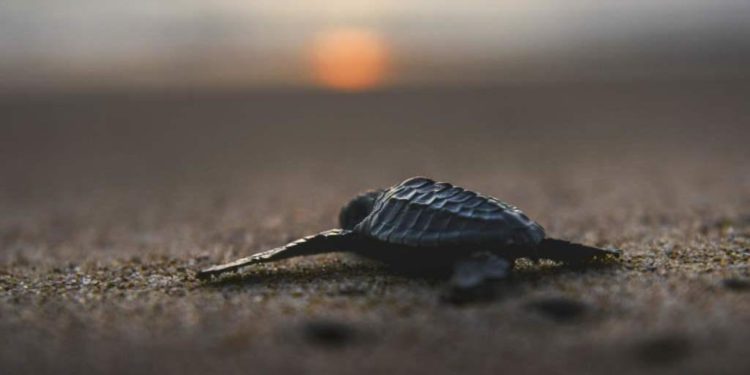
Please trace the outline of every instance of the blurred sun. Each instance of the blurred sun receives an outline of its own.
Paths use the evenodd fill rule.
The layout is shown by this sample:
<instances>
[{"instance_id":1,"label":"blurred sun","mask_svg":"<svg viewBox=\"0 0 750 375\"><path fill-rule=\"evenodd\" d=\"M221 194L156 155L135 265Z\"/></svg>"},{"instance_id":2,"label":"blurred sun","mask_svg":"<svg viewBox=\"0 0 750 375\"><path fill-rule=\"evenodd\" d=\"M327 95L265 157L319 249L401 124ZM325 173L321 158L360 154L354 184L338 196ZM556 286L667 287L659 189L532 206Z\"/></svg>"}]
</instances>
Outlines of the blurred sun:
<instances>
[{"instance_id":1,"label":"blurred sun","mask_svg":"<svg viewBox=\"0 0 750 375\"><path fill-rule=\"evenodd\" d=\"M316 82L322 86L345 91L360 91L376 87L382 84L388 67L388 51L383 39L373 32L363 29L348 28L330 30L320 33L314 41L311 53L312 72Z\"/></svg>"}]
</instances>

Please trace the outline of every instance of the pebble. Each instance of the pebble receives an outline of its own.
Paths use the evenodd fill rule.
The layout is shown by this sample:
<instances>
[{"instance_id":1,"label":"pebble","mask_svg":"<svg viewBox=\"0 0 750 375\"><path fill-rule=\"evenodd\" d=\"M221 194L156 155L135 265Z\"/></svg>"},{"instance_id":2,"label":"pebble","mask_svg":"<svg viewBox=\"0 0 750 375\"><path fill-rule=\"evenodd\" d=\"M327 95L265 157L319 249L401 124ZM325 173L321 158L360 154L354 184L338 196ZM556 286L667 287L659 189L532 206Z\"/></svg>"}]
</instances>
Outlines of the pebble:
<instances>
[{"instance_id":1,"label":"pebble","mask_svg":"<svg viewBox=\"0 0 750 375\"><path fill-rule=\"evenodd\" d=\"M737 291L750 291L750 280L743 278L727 278L722 281L722 285L726 288L730 290Z\"/></svg>"},{"instance_id":2,"label":"pebble","mask_svg":"<svg viewBox=\"0 0 750 375\"><path fill-rule=\"evenodd\" d=\"M635 349L635 356L642 362L649 365L666 365L674 363L686 357L690 354L691 345L689 340L685 337L681 335L665 335L645 340L637 345Z\"/></svg>"},{"instance_id":3,"label":"pebble","mask_svg":"<svg viewBox=\"0 0 750 375\"><path fill-rule=\"evenodd\" d=\"M356 337L356 330L351 326L344 323L331 320L315 320L306 322L303 326L303 335L306 341L314 345L322 347L335 348L343 347L353 342Z\"/></svg>"},{"instance_id":4,"label":"pebble","mask_svg":"<svg viewBox=\"0 0 750 375\"><path fill-rule=\"evenodd\" d=\"M588 305L579 301L564 297L549 297L530 302L525 306L529 309L557 322L571 322L581 318L586 314L589 309Z\"/></svg>"}]
</instances>

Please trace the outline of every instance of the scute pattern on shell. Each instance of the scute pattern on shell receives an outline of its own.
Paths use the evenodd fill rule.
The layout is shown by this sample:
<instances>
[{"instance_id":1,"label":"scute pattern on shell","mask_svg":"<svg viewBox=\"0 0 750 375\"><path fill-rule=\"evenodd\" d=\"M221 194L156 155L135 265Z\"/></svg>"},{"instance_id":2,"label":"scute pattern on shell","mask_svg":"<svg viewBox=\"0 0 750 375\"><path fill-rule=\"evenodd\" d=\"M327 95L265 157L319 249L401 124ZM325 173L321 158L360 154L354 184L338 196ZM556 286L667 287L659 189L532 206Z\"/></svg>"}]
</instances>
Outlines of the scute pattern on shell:
<instances>
[{"instance_id":1,"label":"scute pattern on shell","mask_svg":"<svg viewBox=\"0 0 750 375\"><path fill-rule=\"evenodd\" d=\"M407 180L385 191L376 201L371 213L354 228L355 232L387 242L405 245L426 247L459 246L489 246L510 245L535 246L545 238L544 228L530 219L518 208L494 198L481 195L447 183L438 182L422 177L415 177Z\"/></svg>"}]
</instances>

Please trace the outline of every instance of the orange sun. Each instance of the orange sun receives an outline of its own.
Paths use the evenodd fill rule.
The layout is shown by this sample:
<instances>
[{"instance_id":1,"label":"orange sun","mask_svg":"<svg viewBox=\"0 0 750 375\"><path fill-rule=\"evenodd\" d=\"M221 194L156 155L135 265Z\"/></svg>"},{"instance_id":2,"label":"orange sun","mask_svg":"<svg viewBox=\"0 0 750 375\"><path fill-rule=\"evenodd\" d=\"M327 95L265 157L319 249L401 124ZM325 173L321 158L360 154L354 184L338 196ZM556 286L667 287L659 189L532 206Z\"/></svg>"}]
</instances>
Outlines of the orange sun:
<instances>
[{"instance_id":1,"label":"orange sun","mask_svg":"<svg viewBox=\"0 0 750 375\"><path fill-rule=\"evenodd\" d=\"M319 34L313 44L311 59L314 78L321 85L335 89L349 91L359 91L375 87L382 84L387 67L388 59L388 52L384 42L377 34L366 30L349 28L330 30Z\"/></svg>"}]
</instances>

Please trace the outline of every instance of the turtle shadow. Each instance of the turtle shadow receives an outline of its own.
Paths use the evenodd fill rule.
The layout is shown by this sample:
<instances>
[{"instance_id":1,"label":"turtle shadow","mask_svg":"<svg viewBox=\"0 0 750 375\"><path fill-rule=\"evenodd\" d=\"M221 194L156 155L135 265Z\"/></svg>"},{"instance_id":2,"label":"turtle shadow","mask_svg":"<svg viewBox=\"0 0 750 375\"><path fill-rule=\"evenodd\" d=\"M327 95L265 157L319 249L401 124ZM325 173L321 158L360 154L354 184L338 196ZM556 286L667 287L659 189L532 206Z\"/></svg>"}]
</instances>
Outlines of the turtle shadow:
<instances>
[{"instance_id":1,"label":"turtle shadow","mask_svg":"<svg viewBox=\"0 0 750 375\"><path fill-rule=\"evenodd\" d=\"M469 289L454 288L449 286L445 288L440 296L441 301L449 304L460 305L490 303L513 297L520 297L542 286L543 282L552 280L556 278L574 274L582 276L587 275L603 275L611 272L617 268L617 263L594 263L586 265L548 264L526 264L511 271L507 278L499 280L492 280Z\"/></svg>"},{"instance_id":2,"label":"turtle shadow","mask_svg":"<svg viewBox=\"0 0 750 375\"><path fill-rule=\"evenodd\" d=\"M617 270L622 263L618 262L606 261L608 262L596 262L581 264L552 264L548 263L544 264L536 264L532 265L526 264L515 268L512 276L516 281L528 283L537 281L552 277L573 274L602 274Z\"/></svg>"},{"instance_id":3,"label":"turtle shadow","mask_svg":"<svg viewBox=\"0 0 750 375\"><path fill-rule=\"evenodd\" d=\"M262 285L267 286L302 285L312 283L333 283L350 284L354 282L372 282L374 278L379 278L392 276L415 280L421 280L431 284L438 284L447 278L437 274L414 275L391 270L387 266L374 262L343 263L329 264L321 267L309 266L300 266L261 268L246 272L241 272L223 275L214 278L201 281L199 286L205 288L212 288L219 289L230 286L251 287Z\"/></svg>"},{"instance_id":4,"label":"turtle shadow","mask_svg":"<svg viewBox=\"0 0 750 375\"><path fill-rule=\"evenodd\" d=\"M340 262L318 266L295 266L258 268L248 272L233 273L200 282L200 287L218 289L233 287L252 288L260 285L272 287L318 283L338 283L343 286L370 283L376 278L394 277L412 281L418 281L436 289L442 288L441 301L458 304L494 301L504 296L519 294L523 287L535 286L538 282L548 279L571 274L603 274L616 269L619 264L615 262L597 263L582 265L552 264L533 264L527 261L512 271L506 279L489 281L477 287L466 289L455 289L450 287L451 270L441 269L426 270L403 268L395 268L373 261L365 260L361 262ZM365 288L351 288L351 293L345 288L338 294L351 295L366 294Z\"/></svg>"}]
</instances>

